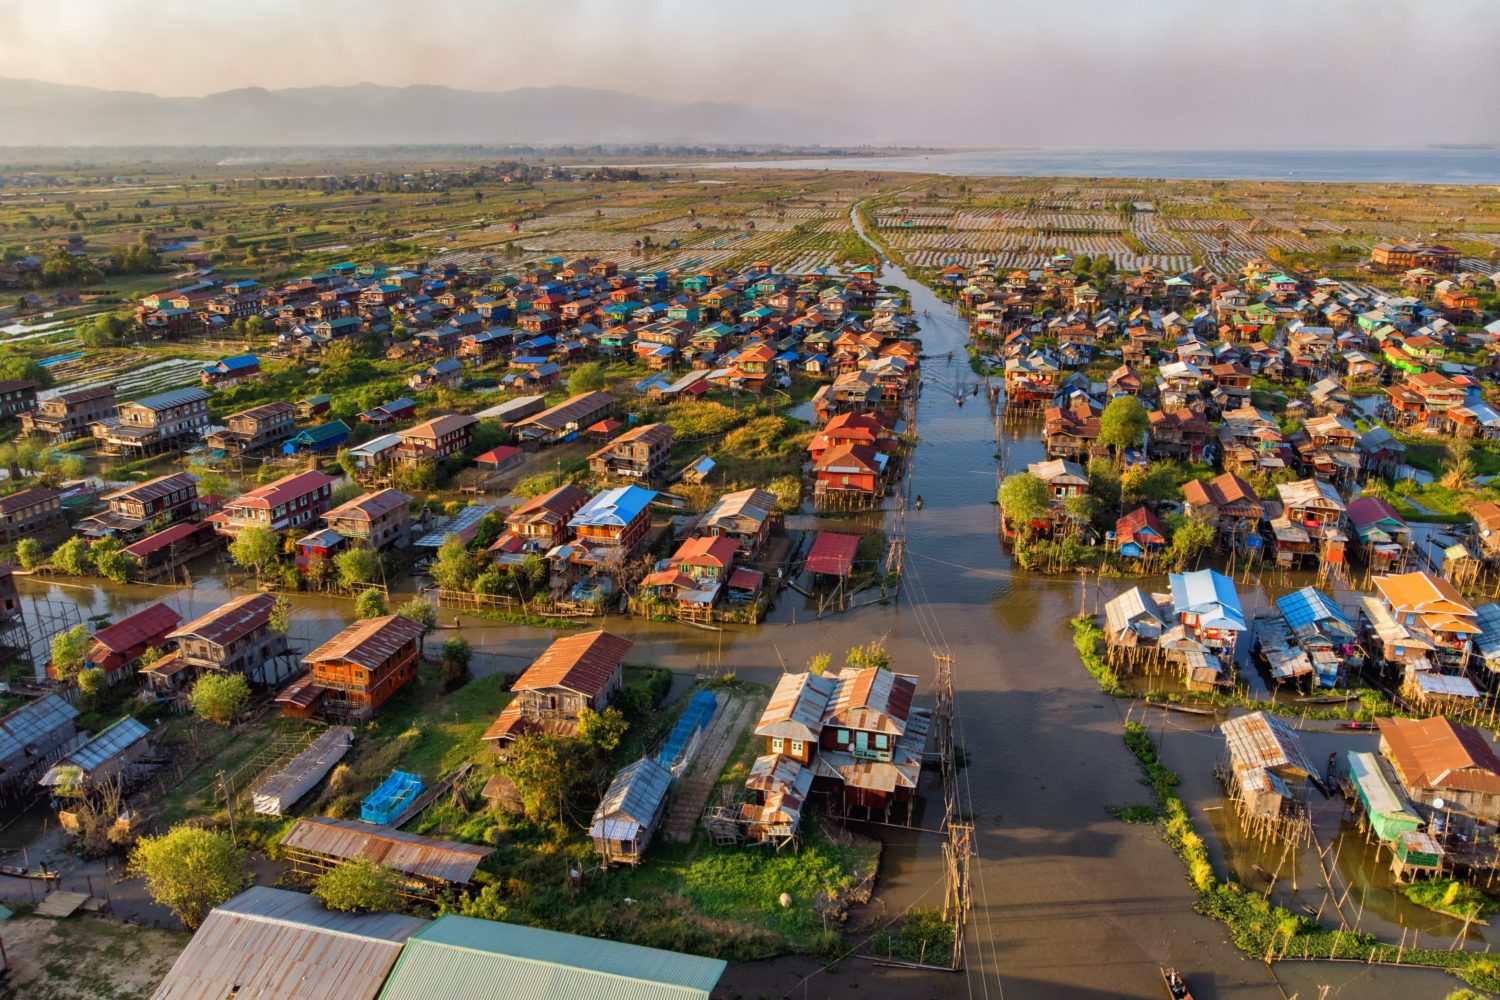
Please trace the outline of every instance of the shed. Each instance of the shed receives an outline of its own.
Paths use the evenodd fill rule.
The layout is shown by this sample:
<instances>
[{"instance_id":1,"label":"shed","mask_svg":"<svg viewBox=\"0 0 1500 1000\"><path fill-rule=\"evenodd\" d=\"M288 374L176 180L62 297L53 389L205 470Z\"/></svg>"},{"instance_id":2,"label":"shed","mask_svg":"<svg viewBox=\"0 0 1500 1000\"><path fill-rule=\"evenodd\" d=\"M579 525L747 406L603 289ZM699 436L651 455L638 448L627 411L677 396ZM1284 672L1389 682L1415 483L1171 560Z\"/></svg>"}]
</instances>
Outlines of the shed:
<instances>
[{"instance_id":1,"label":"shed","mask_svg":"<svg viewBox=\"0 0 1500 1000\"><path fill-rule=\"evenodd\" d=\"M410 938L380 996L380 1000L431 1000L435 997L524 997L528 1000L572 1000L607 997L611 1000L708 1000L726 966L725 961L546 930L449 914L441 917Z\"/></svg>"},{"instance_id":2,"label":"shed","mask_svg":"<svg viewBox=\"0 0 1500 1000\"><path fill-rule=\"evenodd\" d=\"M126 716L99 732L83 746L66 756L49 770L40 781L41 785L54 789L54 794L65 795L80 794L87 788L106 781L124 781L129 775L130 769L147 751L147 739L150 731L143 723L131 716Z\"/></svg>"},{"instance_id":3,"label":"shed","mask_svg":"<svg viewBox=\"0 0 1500 1000\"><path fill-rule=\"evenodd\" d=\"M648 757L637 760L617 773L593 815L590 836L605 865L615 861L634 864L639 862L662 817L672 777L671 771L655 759Z\"/></svg>"},{"instance_id":4,"label":"shed","mask_svg":"<svg viewBox=\"0 0 1500 1000\"><path fill-rule=\"evenodd\" d=\"M805 568L811 573L844 577L848 577L852 571L855 554L860 540L859 536L824 531L817 534L805 560Z\"/></svg>"},{"instance_id":5,"label":"shed","mask_svg":"<svg viewBox=\"0 0 1500 1000\"><path fill-rule=\"evenodd\" d=\"M1305 792L1305 781L1317 773L1305 754L1298 736L1283 720L1263 712L1255 712L1225 721L1219 728L1225 738L1228 761L1231 798L1238 802L1242 815L1254 818L1277 819L1290 810L1299 797L1293 790L1294 785Z\"/></svg>"},{"instance_id":6,"label":"shed","mask_svg":"<svg viewBox=\"0 0 1500 1000\"><path fill-rule=\"evenodd\" d=\"M352 858L363 857L383 865L404 877L406 894L428 896L451 886L468 884L479 864L494 849L411 834L354 820L343 820L324 817L298 818L280 843L299 871L321 871Z\"/></svg>"},{"instance_id":7,"label":"shed","mask_svg":"<svg viewBox=\"0 0 1500 1000\"><path fill-rule=\"evenodd\" d=\"M153 994L154 1000L196 1000L232 997L236 1000L374 1000L408 937L428 923L417 917L388 913L361 915L330 912L309 894L256 885L212 910Z\"/></svg>"}]
</instances>

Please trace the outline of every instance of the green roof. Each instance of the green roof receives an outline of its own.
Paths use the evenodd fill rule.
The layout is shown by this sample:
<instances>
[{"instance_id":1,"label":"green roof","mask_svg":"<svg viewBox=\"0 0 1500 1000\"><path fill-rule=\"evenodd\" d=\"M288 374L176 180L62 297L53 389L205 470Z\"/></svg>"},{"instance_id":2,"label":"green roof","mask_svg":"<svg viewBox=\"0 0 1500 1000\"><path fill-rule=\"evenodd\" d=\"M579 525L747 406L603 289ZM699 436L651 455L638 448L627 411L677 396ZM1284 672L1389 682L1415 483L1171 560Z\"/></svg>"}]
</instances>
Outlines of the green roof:
<instances>
[{"instance_id":1,"label":"green roof","mask_svg":"<svg viewBox=\"0 0 1500 1000\"><path fill-rule=\"evenodd\" d=\"M380 996L380 1000L463 1000L499 997L525 997L531 1000L707 1000L727 965L722 961L651 948L450 914L441 917L410 938Z\"/></svg>"}]
</instances>

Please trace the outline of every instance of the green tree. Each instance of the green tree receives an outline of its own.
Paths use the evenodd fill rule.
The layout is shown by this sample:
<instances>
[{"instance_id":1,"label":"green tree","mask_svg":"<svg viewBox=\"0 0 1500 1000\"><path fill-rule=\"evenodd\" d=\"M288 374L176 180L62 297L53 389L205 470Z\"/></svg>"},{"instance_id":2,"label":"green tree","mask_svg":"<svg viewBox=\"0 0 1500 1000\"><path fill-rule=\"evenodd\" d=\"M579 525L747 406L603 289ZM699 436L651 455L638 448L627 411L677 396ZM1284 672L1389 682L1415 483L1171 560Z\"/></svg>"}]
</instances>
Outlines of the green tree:
<instances>
[{"instance_id":1,"label":"green tree","mask_svg":"<svg viewBox=\"0 0 1500 1000\"><path fill-rule=\"evenodd\" d=\"M227 550L231 560L242 569L254 568L258 580L261 576L265 567L275 561L280 550L280 541L275 531L268 527L256 525L241 528L229 545Z\"/></svg>"},{"instance_id":2,"label":"green tree","mask_svg":"<svg viewBox=\"0 0 1500 1000\"><path fill-rule=\"evenodd\" d=\"M440 659L443 682L450 684L463 677L468 670L472 653L471 647L467 640L461 637L456 637L445 640L440 649Z\"/></svg>"},{"instance_id":3,"label":"green tree","mask_svg":"<svg viewBox=\"0 0 1500 1000\"><path fill-rule=\"evenodd\" d=\"M268 617L268 625L271 630L283 636L288 635L293 610L293 606L290 600L284 596L278 596L274 602Z\"/></svg>"},{"instance_id":4,"label":"green tree","mask_svg":"<svg viewBox=\"0 0 1500 1000\"><path fill-rule=\"evenodd\" d=\"M163 835L142 837L132 853L127 867L131 874L142 878L152 899L175 914L189 930L196 930L211 909L240 892L245 884L245 856L227 835L216 830L183 824L173 828Z\"/></svg>"},{"instance_id":5,"label":"green tree","mask_svg":"<svg viewBox=\"0 0 1500 1000\"><path fill-rule=\"evenodd\" d=\"M60 477L65 481L75 480L83 476L87 468L87 463L82 457L75 455L65 455L57 461Z\"/></svg>"},{"instance_id":6,"label":"green tree","mask_svg":"<svg viewBox=\"0 0 1500 1000\"><path fill-rule=\"evenodd\" d=\"M1167 555L1177 568L1182 569L1195 560L1212 545L1216 535L1214 525L1206 519L1196 515L1192 516L1176 515L1168 519L1167 526L1171 533L1171 541Z\"/></svg>"},{"instance_id":7,"label":"green tree","mask_svg":"<svg viewBox=\"0 0 1500 1000\"><path fill-rule=\"evenodd\" d=\"M440 589L464 591L476 573L474 562L463 541L456 535L450 534L444 539L430 570L430 574Z\"/></svg>"},{"instance_id":8,"label":"green tree","mask_svg":"<svg viewBox=\"0 0 1500 1000\"><path fill-rule=\"evenodd\" d=\"M91 633L87 625L79 624L54 635L50 643L51 663L54 674L59 681L66 682L74 678L83 665L92 640Z\"/></svg>"},{"instance_id":9,"label":"green tree","mask_svg":"<svg viewBox=\"0 0 1500 1000\"><path fill-rule=\"evenodd\" d=\"M333 559L339 585L347 590L353 590L372 581L380 568L378 555L374 549L364 546L356 546L339 553Z\"/></svg>"},{"instance_id":10,"label":"green tree","mask_svg":"<svg viewBox=\"0 0 1500 1000\"><path fill-rule=\"evenodd\" d=\"M54 567L65 574L73 576L82 576L92 572L93 564L88 543L80 537L74 536L66 541L54 551L51 562Z\"/></svg>"},{"instance_id":11,"label":"green tree","mask_svg":"<svg viewBox=\"0 0 1500 1000\"><path fill-rule=\"evenodd\" d=\"M129 583L139 571L139 561L133 554L123 551L123 547L116 538L106 538L97 543L92 554L96 572L116 583ZM107 545L111 542L118 543L113 545Z\"/></svg>"},{"instance_id":12,"label":"green tree","mask_svg":"<svg viewBox=\"0 0 1500 1000\"><path fill-rule=\"evenodd\" d=\"M106 671L94 668L77 671L76 681L78 689L90 706L95 705L99 696L104 692L108 685Z\"/></svg>"},{"instance_id":13,"label":"green tree","mask_svg":"<svg viewBox=\"0 0 1500 1000\"><path fill-rule=\"evenodd\" d=\"M548 734L526 733L514 741L506 762L506 769L520 793L523 808L527 817L538 823L561 824L561 802L581 798L594 763L575 739Z\"/></svg>"},{"instance_id":14,"label":"green tree","mask_svg":"<svg viewBox=\"0 0 1500 1000\"><path fill-rule=\"evenodd\" d=\"M630 725L622 713L614 707L607 707L598 712L589 707L584 707L579 713L576 732L578 740L603 756L613 753L619 746Z\"/></svg>"},{"instance_id":15,"label":"green tree","mask_svg":"<svg viewBox=\"0 0 1500 1000\"><path fill-rule=\"evenodd\" d=\"M766 489L776 497L776 509L784 513L795 513L801 504L802 485L800 480L795 476L788 475L774 478L766 485Z\"/></svg>"},{"instance_id":16,"label":"green tree","mask_svg":"<svg viewBox=\"0 0 1500 1000\"><path fill-rule=\"evenodd\" d=\"M356 600L355 609L356 617L360 619L369 619L385 616L387 612L384 596L380 590L373 588L369 588L360 592Z\"/></svg>"},{"instance_id":17,"label":"green tree","mask_svg":"<svg viewBox=\"0 0 1500 1000\"><path fill-rule=\"evenodd\" d=\"M568 381L568 389L571 394L576 395L587 392L602 390L606 384L604 371L601 365L592 362L581 365L572 372Z\"/></svg>"},{"instance_id":18,"label":"green tree","mask_svg":"<svg viewBox=\"0 0 1500 1000\"><path fill-rule=\"evenodd\" d=\"M1005 516L1023 537L1030 537L1033 522L1047 517L1051 510L1051 498L1050 491L1045 481L1029 471L1014 474L1004 479L999 490L999 500Z\"/></svg>"},{"instance_id":19,"label":"green tree","mask_svg":"<svg viewBox=\"0 0 1500 1000\"><path fill-rule=\"evenodd\" d=\"M891 658L883 642L875 639L863 645L852 647L846 651L845 662L849 667L856 669L864 669L872 667L880 669L889 669L891 662Z\"/></svg>"},{"instance_id":20,"label":"green tree","mask_svg":"<svg viewBox=\"0 0 1500 1000\"><path fill-rule=\"evenodd\" d=\"M37 360L15 353L0 358L0 381L13 380L23 380L35 382L42 388L51 387L55 382L48 368L38 364Z\"/></svg>"},{"instance_id":21,"label":"green tree","mask_svg":"<svg viewBox=\"0 0 1500 1000\"><path fill-rule=\"evenodd\" d=\"M23 539L17 544L16 553L17 558L23 569L30 570L42 565L46 562L47 552L43 545L34 537L28 537Z\"/></svg>"},{"instance_id":22,"label":"green tree","mask_svg":"<svg viewBox=\"0 0 1500 1000\"><path fill-rule=\"evenodd\" d=\"M191 700L194 711L201 718L221 726L227 726L236 721L249 699L250 692L248 684L242 674L209 672L200 677L192 689Z\"/></svg>"},{"instance_id":23,"label":"green tree","mask_svg":"<svg viewBox=\"0 0 1500 1000\"><path fill-rule=\"evenodd\" d=\"M818 653L808 659L807 668L810 673L819 676L824 676L831 665L831 655L827 653Z\"/></svg>"},{"instance_id":24,"label":"green tree","mask_svg":"<svg viewBox=\"0 0 1500 1000\"><path fill-rule=\"evenodd\" d=\"M1115 449L1118 456L1124 449L1140 445L1149 426L1149 417L1144 407L1133 396L1121 396L1109 401L1100 418L1099 443Z\"/></svg>"},{"instance_id":25,"label":"green tree","mask_svg":"<svg viewBox=\"0 0 1500 1000\"><path fill-rule=\"evenodd\" d=\"M323 872L316 880L312 892L327 909L346 912L385 912L398 911L401 907L399 883L393 871L366 857L354 857Z\"/></svg>"},{"instance_id":26,"label":"green tree","mask_svg":"<svg viewBox=\"0 0 1500 1000\"><path fill-rule=\"evenodd\" d=\"M396 610L397 613L421 625L422 631L419 641L419 653L427 635L437 627L437 616L436 609L430 601L417 597L400 605Z\"/></svg>"}]
</instances>

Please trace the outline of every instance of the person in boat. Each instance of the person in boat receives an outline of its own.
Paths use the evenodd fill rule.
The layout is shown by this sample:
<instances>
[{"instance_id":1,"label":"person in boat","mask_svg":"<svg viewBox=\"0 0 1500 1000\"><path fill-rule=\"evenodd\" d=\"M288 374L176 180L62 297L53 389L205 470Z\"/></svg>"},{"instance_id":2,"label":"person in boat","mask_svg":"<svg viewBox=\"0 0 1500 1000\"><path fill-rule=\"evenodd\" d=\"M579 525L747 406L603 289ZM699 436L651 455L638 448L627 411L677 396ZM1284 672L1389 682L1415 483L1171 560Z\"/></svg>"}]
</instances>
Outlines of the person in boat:
<instances>
[{"instance_id":1,"label":"person in boat","mask_svg":"<svg viewBox=\"0 0 1500 1000\"><path fill-rule=\"evenodd\" d=\"M923 499L921 495L917 495L915 501L915 505L918 510L922 509L923 505Z\"/></svg>"},{"instance_id":2,"label":"person in boat","mask_svg":"<svg viewBox=\"0 0 1500 1000\"><path fill-rule=\"evenodd\" d=\"M947 354L947 358L950 362L954 357L953 351L949 350Z\"/></svg>"}]
</instances>

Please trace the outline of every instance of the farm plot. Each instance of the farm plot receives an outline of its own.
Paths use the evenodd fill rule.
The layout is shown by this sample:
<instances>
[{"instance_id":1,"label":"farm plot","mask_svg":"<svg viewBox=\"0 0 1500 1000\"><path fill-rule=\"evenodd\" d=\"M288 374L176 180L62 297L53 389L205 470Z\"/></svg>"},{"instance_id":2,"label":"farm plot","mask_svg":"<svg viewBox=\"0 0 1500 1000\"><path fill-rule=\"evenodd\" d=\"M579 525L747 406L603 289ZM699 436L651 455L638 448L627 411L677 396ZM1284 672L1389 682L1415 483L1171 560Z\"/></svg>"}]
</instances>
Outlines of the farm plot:
<instances>
[{"instance_id":1,"label":"farm plot","mask_svg":"<svg viewBox=\"0 0 1500 1000\"><path fill-rule=\"evenodd\" d=\"M203 362L188 359L172 358L141 366L137 354L123 353L105 356L86 354L79 358L59 363L51 369L57 380L57 386L38 394L47 397L74 390L88 384L111 382L116 386L117 398L124 400L170 389L199 383Z\"/></svg>"}]
</instances>

